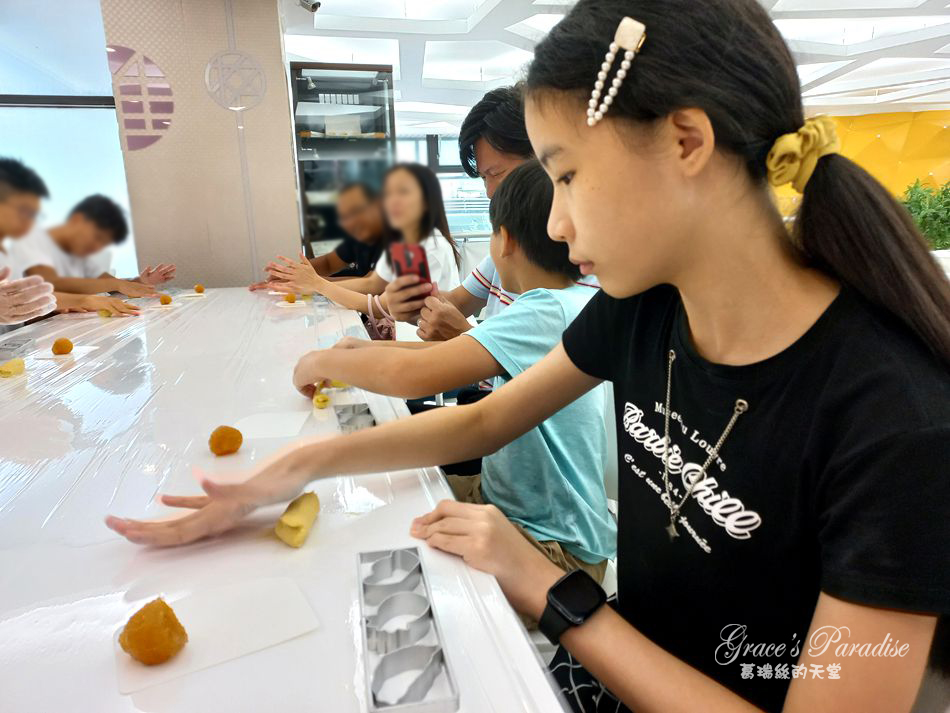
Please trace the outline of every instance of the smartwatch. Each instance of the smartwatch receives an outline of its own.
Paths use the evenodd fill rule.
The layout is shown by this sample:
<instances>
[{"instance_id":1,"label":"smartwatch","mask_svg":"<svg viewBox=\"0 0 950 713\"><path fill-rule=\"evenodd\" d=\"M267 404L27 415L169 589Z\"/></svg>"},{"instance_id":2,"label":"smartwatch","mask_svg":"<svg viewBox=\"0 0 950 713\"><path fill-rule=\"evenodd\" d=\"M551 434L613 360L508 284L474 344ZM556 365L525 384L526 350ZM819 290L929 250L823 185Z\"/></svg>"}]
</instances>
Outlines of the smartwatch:
<instances>
[{"instance_id":1,"label":"smartwatch","mask_svg":"<svg viewBox=\"0 0 950 713\"><path fill-rule=\"evenodd\" d=\"M606 594L600 585L588 574L582 570L575 570L566 574L549 589L547 596L547 604L539 622L539 629L553 644L557 645L561 637L567 629L581 625L597 611L607 600Z\"/></svg>"}]
</instances>

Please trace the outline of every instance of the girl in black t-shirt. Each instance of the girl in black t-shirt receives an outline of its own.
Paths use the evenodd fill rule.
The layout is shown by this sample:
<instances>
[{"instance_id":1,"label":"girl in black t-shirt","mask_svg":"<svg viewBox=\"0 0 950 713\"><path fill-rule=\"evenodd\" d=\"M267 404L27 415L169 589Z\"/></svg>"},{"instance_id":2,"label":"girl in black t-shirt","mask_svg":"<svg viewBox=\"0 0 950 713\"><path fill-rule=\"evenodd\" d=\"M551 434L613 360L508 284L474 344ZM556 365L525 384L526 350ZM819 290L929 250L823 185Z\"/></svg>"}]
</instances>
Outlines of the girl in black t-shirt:
<instances>
[{"instance_id":1,"label":"girl in black t-shirt","mask_svg":"<svg viewBox=\"0 0 950 713\"><path fill-rule=\"evenodd\" d=\"M412 534L495 575L513 606L545 624L553 602L578 624L564 631L554 671L576 710L657 713L769 710L806 713L910 711L925 671L940 616L950 614L950 286L905 212L870 175L839 154L832 120L804 119L796 67L776 27L756 0L581 0L539 46L528 76L526 119L531 142L556 187L548 232L569 245L572 259L604 287L548 357L475 405L432 412L328 441L302 443L237 486L206 485L208 499L166 499L199 510L175 522L149 523L110 519L110 526L137 543L178 544L226 530L259 505L293 498L311 478L463 460L495 451L606 378L615 384L620 485L617 604L588 610L590 590L553 588L564 573L533 549L494 507L445 502L412 524ZM787 231L770 195L767 183L792 183L804 196L792 229Z\"/></svg>"}]
</instances>

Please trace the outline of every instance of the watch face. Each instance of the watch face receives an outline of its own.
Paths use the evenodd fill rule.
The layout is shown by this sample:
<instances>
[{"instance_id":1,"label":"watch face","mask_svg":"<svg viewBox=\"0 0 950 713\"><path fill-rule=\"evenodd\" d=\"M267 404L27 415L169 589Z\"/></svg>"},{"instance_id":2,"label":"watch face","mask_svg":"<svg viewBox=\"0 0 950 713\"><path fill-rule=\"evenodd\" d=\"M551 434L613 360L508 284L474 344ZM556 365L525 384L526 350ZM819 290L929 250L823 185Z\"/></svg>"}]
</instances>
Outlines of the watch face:
<instances>
[{"instance_id":1,"label":"watch face","mask_svg":"<svg viewBox=\"0 0 950 713\"><path fill-rule=\"evenodd\" d=\"M569 621L576 625L580 625L606 601L606 595L603 589L586 573L581 570L575 570L558 582L549 592L549 602Z\"/></svg>"}]
</instances>

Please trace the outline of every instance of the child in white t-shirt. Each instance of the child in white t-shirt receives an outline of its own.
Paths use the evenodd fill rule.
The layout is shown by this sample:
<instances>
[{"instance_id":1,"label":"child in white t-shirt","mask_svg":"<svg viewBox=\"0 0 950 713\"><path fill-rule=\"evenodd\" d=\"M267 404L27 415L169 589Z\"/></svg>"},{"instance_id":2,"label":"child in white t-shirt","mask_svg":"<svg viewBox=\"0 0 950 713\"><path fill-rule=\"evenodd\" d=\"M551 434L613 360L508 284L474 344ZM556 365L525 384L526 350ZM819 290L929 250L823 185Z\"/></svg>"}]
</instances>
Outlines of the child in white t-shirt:
<instances>
[{"instance_id":1,"label":"child in white t-shirt","mask_svg":"<svg viewBox=\"0 0 950 713\"><path fill-rule=\"evenodd\" d=\"M395 165L387 172L383 186L383 207L388 229L383 245L401 241L420 245L425 249L432 283L441 291L449 292L459 286L459 251L450 235L438 178L430 169L419 164L404 163ZM272 289L288 293L305 294L317 293L325 296L344 307L368 313L372 299L376 316L386 308L385 288L395 277L388 253L385 249L373 272L362 278L333 282L317 275L306 258L296 262L283 258L284 266L272 268L274 276L283 281L271 283Z\"/></svg>"},{"instance_id":2,"label":"child in white t-shirt","mask_svg":"<svg viewBox=\"0 0 950 713\"><path fill-rule=\"evenodd\" d=\"M76 294L59 289L51 293L53 286L43 279L44 275L30 270L30 258L24 261L17 252L18 243L29 233L39 212L41 200L49 195L45 183L35 172L15 159L0 157L0 274L8 273L7 277L0 277L0 303L7 302L6 306L0 305L0 315L4 324L8 325L2 332L50 312L55 307L59 311L95 312L103 309L114 316L138 314L138 308L119 299L88 294ZM40 281L41 291L35 291L37 277ZM21 280L24 274L28 275L25 281ZM24 295L23 290L32 290Z\"/></svg>"},{"instance_id":3,"label":"child in white t-shirt","mask_svg":"<svg viewBox=\"0 0 950 713\"><path fill-rule=\"evenodd\" d=\"M37 227L13 245L12 254L27 275L38 275L51 282L58 291L79 294L118 292L130 297L156 296L155 286L174 278L175 265L161 265L153 270L150 266L136 278L129 280L117 279L109 272L110 262L109 247L123 243L128 234L128 228L122 209L110 199L101 195L94 195L86 198L73 208L64 224L47 229Z\"/></svg>"}]
</instances>

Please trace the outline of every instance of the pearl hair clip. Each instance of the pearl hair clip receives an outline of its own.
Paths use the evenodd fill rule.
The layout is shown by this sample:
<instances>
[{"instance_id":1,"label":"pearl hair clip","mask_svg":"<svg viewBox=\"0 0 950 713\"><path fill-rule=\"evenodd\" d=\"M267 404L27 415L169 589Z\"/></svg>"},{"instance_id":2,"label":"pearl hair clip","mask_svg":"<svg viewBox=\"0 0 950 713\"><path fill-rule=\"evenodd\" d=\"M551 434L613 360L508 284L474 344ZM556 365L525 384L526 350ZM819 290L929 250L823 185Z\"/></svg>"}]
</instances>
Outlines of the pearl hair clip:
<instances>
[{"instance_id":1,"label":"pearl hair clip","mask_svg":"<svg viewBox=\"0 0 950 713\"><path fill-rule=\"evenodd\" d=\"M597 76L587 112L587 124L591 127L595 126L606 114L613 102L631 66L633 60L643 45L646 39L645 25L629 17L624 17L618 25L613 42L610 45ZM608 75L621 49L625 50L621 65L609 87L606 96L601 99Z\"/></svg>"}]
</instances>

